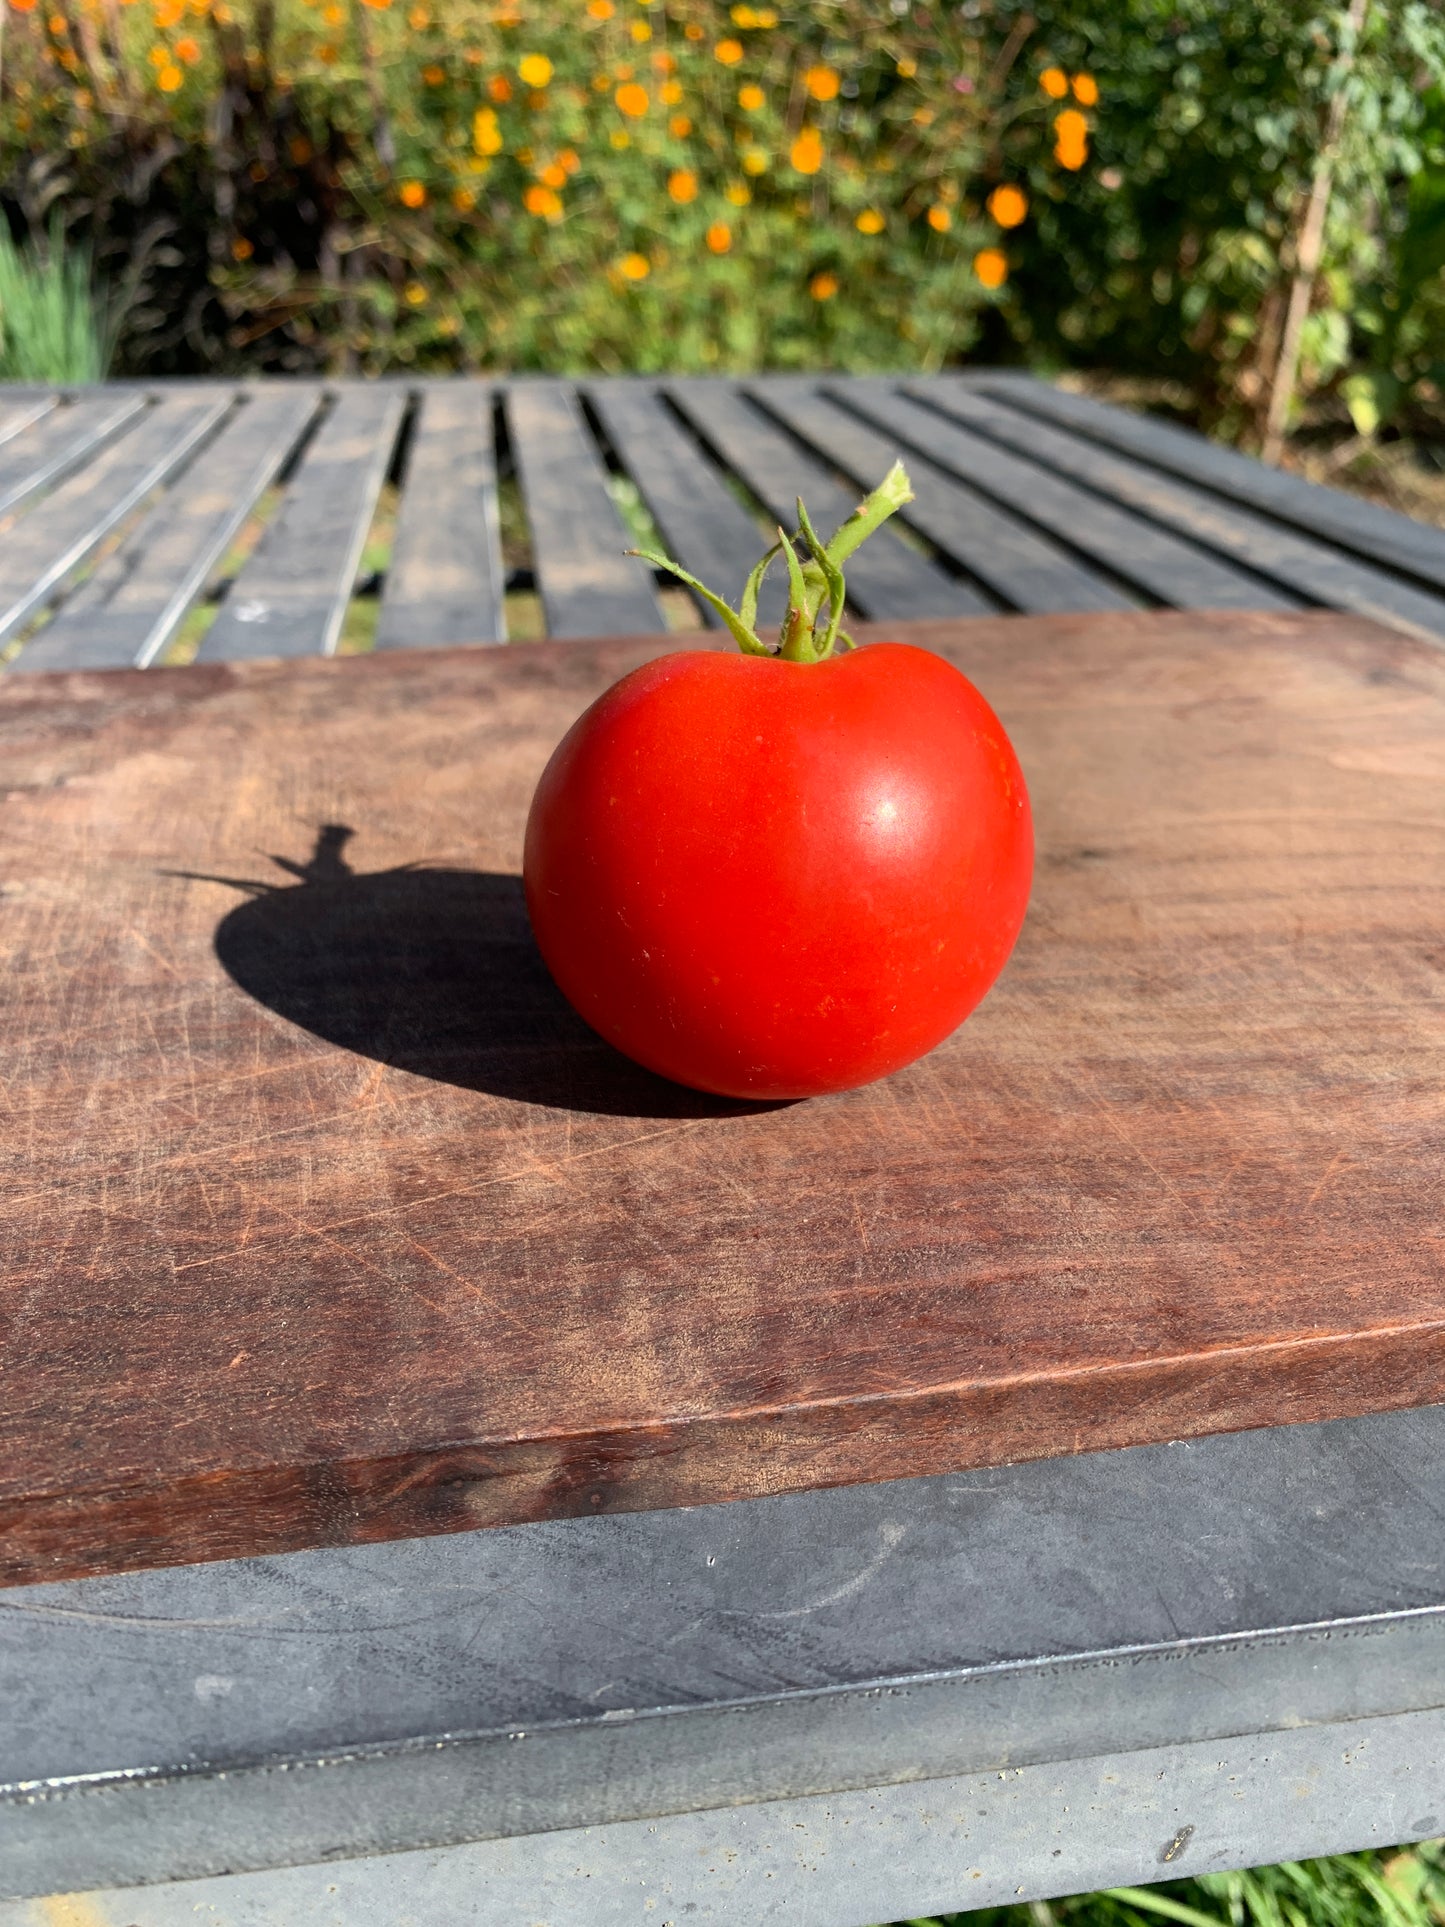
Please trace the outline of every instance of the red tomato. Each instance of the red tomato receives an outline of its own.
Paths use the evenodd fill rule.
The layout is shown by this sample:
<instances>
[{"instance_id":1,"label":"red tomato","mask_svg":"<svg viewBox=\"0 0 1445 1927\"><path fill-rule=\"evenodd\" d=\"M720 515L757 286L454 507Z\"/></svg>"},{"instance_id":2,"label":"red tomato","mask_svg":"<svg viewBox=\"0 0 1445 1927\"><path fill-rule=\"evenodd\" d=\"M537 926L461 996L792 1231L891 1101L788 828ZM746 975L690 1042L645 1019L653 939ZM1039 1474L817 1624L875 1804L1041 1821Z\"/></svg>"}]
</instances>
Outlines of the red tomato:
<instances>
[{"instance_id":1,"label":"red tomato","mask_svg":"<svg viewBox=\"0 0 1445 1927\"><path fill-rule=\"evenodd\" d=\"M1033 862L1032 822L1023 775L1004 729L978 690L950 663L917 647L883 642L813 664L693 650L664 656L626 676L586 711L559 744L540 780L527 824L523 881L535 936L557 984L584 1019L630 1058L685 1085L738 1098L794 1099L864 1085L922 1056L956 1028L984 996L1010 954L1025 913Z\"/></svg>"}]
</instances>

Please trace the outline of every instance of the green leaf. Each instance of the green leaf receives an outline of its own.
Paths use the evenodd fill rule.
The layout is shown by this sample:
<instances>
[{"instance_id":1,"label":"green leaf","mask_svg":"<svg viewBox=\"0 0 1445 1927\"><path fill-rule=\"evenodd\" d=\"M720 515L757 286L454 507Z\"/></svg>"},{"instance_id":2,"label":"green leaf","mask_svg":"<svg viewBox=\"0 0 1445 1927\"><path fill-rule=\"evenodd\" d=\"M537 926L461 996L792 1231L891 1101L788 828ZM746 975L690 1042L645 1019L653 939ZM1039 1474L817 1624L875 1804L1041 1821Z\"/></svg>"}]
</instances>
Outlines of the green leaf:
<instances>
[{"instance_id":1,"label":"green leaf","mask_svg":"<svg viewBox=\"0 0 1445 1927\"><path fill-rule=\"evenodd\" d=\"M797 502L800 527L810 547L815 562L825 580L829 601L829 620L822 643L818 647L818 654L821 660L832 653L838 633L845 602L845 587L843 574L818 537L800 496Z\"/></svg>"},{"instance_id":2,"label":"green leaf","mask_svg":"<svg viewBox=\"0 0 1445 1927\"><path fill-rule=\"evenodd\" d=\"M895 462L887 475L832 536L825 547L832 563L839 564L899 509L915 497L901 460Z\"/></svg>"},{"instance_id":3,"label":"green leaf","mask_svg":"<svg viewBox=\"0 0 1445 1927\"><path fill-rule=\"evenodd\" d=\"M745 653L767 656L771 653L745 622L727 603L685 570L667 558L647 550L633 549L626 552L665 570L679 578L715 610Z\"/></svg>"},{"instance_id":4,"label":"green leaf","mask_svg":"<svg viewBox=\"0 0 1445 1927\"><path fill-rule=\"evenodd\" d=\"M811 620L808 603L808 590L804 572L792 543L780 527L779 538L788 569L790 591L788 616L783 629L780 653L788 661L807 661L813 659Z\"/></svg>"}]
</instances>

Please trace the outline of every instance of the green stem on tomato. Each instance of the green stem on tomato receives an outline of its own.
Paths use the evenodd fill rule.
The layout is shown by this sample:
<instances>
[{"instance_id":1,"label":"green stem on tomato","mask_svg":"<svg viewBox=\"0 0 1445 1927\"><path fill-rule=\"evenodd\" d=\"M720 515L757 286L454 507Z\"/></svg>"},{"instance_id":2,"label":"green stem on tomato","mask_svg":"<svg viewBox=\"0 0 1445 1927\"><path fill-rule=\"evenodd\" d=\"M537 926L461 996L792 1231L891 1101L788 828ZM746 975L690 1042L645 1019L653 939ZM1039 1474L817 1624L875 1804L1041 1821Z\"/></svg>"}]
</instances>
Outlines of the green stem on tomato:
<instances>
[{"instance_id":1,"label":"green stem on tomato","mask_svg":"<svg viewBox=\"0 0 1445 1927\"><path fill-rule=\"evenodd\" d=\"M749 574L738 611L671 559L651 551L636 549L626 551L676 576L716 612L744 653L804 663L827 660L840 646L851 649L856 644L840 628L847 597L841 562L914 496L902 463L896 461L887 475L825 544L820 541L800 497L797 502L799 525L795 538L779 528L778 539ZM761 585L773 558L782 551L789 576L789 600L776 648L769 648L756 633L756 612ZM800 560L795 544L801 542L807 549L807 560Z\"/></svg>"}]
</instances>

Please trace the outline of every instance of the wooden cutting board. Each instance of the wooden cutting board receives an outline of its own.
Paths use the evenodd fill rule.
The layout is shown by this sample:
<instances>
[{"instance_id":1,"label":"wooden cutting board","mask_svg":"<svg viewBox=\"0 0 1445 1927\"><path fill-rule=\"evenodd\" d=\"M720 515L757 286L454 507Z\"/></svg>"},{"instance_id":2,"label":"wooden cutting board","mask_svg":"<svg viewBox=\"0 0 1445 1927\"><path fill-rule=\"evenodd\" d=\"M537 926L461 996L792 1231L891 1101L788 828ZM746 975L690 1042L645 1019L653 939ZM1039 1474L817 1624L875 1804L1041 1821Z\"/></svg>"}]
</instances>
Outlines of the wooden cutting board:
<instances>
[{"instance_id":1,"label":"wooden cutting board","mask_svg":"<svg viewBox=\"0 0 1445 1927\"><path fill-rule=\"evenodd\" d=\"M1445 654L1350 617L1141 614L914 625L909 634L963 665L1003 714L1031 783L1040 846L1034 901L1017 953L979 1014L931 1057L872 1089L771 1110L713 1101L658 1081L610 1053L561 1003L530 945L517 875L529 792L562 729L620 672L672 645L656 639L9 680L0 692L0 929L6 1163L0 1291L0 1563L9 1582L916 1474L1445 1399Z\"/></svg>"}]
</instances>

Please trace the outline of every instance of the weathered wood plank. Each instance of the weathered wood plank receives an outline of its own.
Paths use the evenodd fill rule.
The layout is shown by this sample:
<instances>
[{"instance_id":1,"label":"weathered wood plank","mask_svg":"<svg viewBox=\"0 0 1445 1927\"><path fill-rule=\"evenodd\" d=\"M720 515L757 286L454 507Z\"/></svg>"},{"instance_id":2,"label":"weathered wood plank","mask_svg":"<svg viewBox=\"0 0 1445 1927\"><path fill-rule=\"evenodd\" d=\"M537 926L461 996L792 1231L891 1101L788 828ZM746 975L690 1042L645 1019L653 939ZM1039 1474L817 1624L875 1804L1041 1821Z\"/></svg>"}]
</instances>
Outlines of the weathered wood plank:
<instances>
[{"instance_id":1,"label":"weathered wood plank","mask_svg":"<svg viewBox=\"0 0 1445 1927\"><path fill-rule=\"evenodd\" d=\"M842 408L834 395L846 397L848 385L844 380L831 392L819 392L818 383L791 378L772 378L748 383L749 391L821 453L865 488L886 471L896 457L905 456L916 499L904 512L904 519L1009 607L1025 613L1047 613L1136 607L1138 603L1019 517L997 508L894 437L865 424Z\"/></svg>"},{"instance_id":2,"label":"weathered wood plank","mask_svg":"<svg viewBox=\"0 0 1445 1927\"><path fill-rule=\"evenodd\" d=\"M194 448L230 410L231 397L208 390L191 398L167 398L156 403L80 472L73 475L0 538L0 639L12 634L49 601L72 571L86 560L114 528L184 463Z\"/></svg>"},{"instance_id":3,"label":"weathered wood plank","mask_svg":"<svg viewBox=\"0 0 1445 1927\"><path fill-rule=\"evenodd\" d=\"M1373 563L1384 564L1445 590L1445 532L1353 494L1312 482L1225 447L1180 425L1065 391L1030 376L1002 373L976 378L974 385L986 394L1163 469L1188 482L1198 484L1292 524L1308 534L1352 550Z\"/></svg>"},{"instance_id":4,"label":"weathered wood plank","mask_svg":"<svg viewBox=\"0 0 1445 1927\"><path fill-rule=\"evenodd\" d=\"M340 391L304 453L278 509L202 641L198 659L208 661L333 653L338 639L363 547L407 403L404 389L356 386Z\"/></svg>"},{"instance_id":5,"label":"weathered wood plank","mask_svg":"<svg viewBox=\"0 0 1445 1927\"><path fill-rule=\"evenodd\" d=\"M782 527L796 527L796 499L802 495L814 524L825 536L855 510L859 497L836 482L832 473L728 383L703 379L671 381L667 390L685 414ZM969 586L950 577L927 557L909 550L893 531L886 528L848 561L847 579L850 602L867 617L899 620L992 613L990 605Z\"/></svg>"},{"instance_id":6,"label":"weathered wood plank","mask_svg":"<svg viewBox=\"0 0 1445 1927\"><path fill-rule=\"evenodd\" d=\"M0 448L0 517L10 516L33 496L57 483L130 420L140 415L148 405L145 394L137 391L106 391L46 412Z\"/></svg>"},{"instance_id":7,"label":"weathered wood plank","mask_svg":"<svg viewBox=\"0 0 1445 1927\"><path fill-rule=\"evenodd\" d=\"M1095 560L1117 578L1165 604L1183 608L1285 608L1299 605L1271 585L1053 472L1051 467L1018 458L931 405L882 379L852 382L845 391L848 406L931 457L942 466L1078 552Z\"/></svg>"},{"instance_id":8,"label":"weathered wood plank","mask_svg":"<svg viewBox=\"0 0 1445 1927\"><path fill-rule=\"evenodd\" d=\"M1034 905L1008 969L976 1015L927 1059L873 1088L750 1114L655 1080L613 1055L560 1001L531 945L516 869L532 786L562 731L619 674L671 648L670 638L9 680L0 685L0 795L5 796L5 996L0 1002L0 1238L6 1393L0 1401L0 1575L11 1581L891 1478L1445 1398L1445 1278L1438 1251L1445 1122L1438 934L1445 920L1445 653L1349 616L1112 613L921 626L904 634L963 666L1000 711L1030 780L1039 848Z\"/></svg>"},{"instance_id":9,"label":"weathered wood plank","mask_svg":"<svg viewBox=\"0 0 1445 1927\"><path fill-rule=\"evenodd\" d=\"M589 383L586 390L620 458L640 490L675 560L736 607L746 578L769 543L769 538L715 473L699 445L690 439L651 383L613 380ZM766 626L780 624L787 606L786 582L777 566L764 580L759 605L759 621ZM699 611L707 626L718 626L718 617L704 604Z\"/></svg>"},{"instance_id":10,"label":"weathered wood plank","mask_svg":"<svg viewBox=\"0 0 1445 1927\"><path fill-rule=\"evenodd\" d=\"M647 566L624 552L634 546L607 493L605 469L572 390L559 382L528 380L509 384L506 393L507 422L530 530L534 569L549 635L560 638L585 638L632 632L657 634L668 627Z\"/></svg>"},{"instance_id":11,"label":"weathered wood plank","mask_svg":"<svg viewBox=\"0 0 1445 1927\"><path fill-rule=\"evenodd\" d=\"M13 396L8 393L0 407L0 445L9 442L18 434L54 411L59 406L60 396L54 393L42 393L25 396Z\"/></svg>"},{"instance_id":12,"label":"weathered wood plank","mask_svg":"<svg viewBox=\"0 0 1445 1927\"><path fill-rule=\"evenodd\" d=\"M925 389L909 385L952 418L1078 482L1250 568L1291 592L1298 602L1347 610L1378 621L1394 622L1436 640L1445 635L1445 600L1413 587L1334 548L1221 501L1219 497L1120 456L1113 455L1067 431L1019 413L970 388L938 378Z\"/></svg>"},{"instance_id":13,"label":"weathered wood plank","mask_svg":"<svg viewBox=\"0 0 1445 1927\"><path fill-rule=\"evenodd\" d=\"M378 649L505 640L505 572L502 560L495 451L493 390L486 382L467 380L426 386L412 427L394 549L386 575L376 639Z\"/></svg>"},{"instance_id":14,"label":"weathered wood plank","mask_svg":"<svg viewBox=\"0 0 1445 1927\"><path fill-rule=\"evenodd\" d=\"M183 484L172 488L114 554L105 560L15 661L18 670L146 666L161 654L265 488L271 483L307 427L320 399L319 389L298 384L283 395L271 390L242 402L215 440L187 473Z\"/></svg>"}]
</instances>

